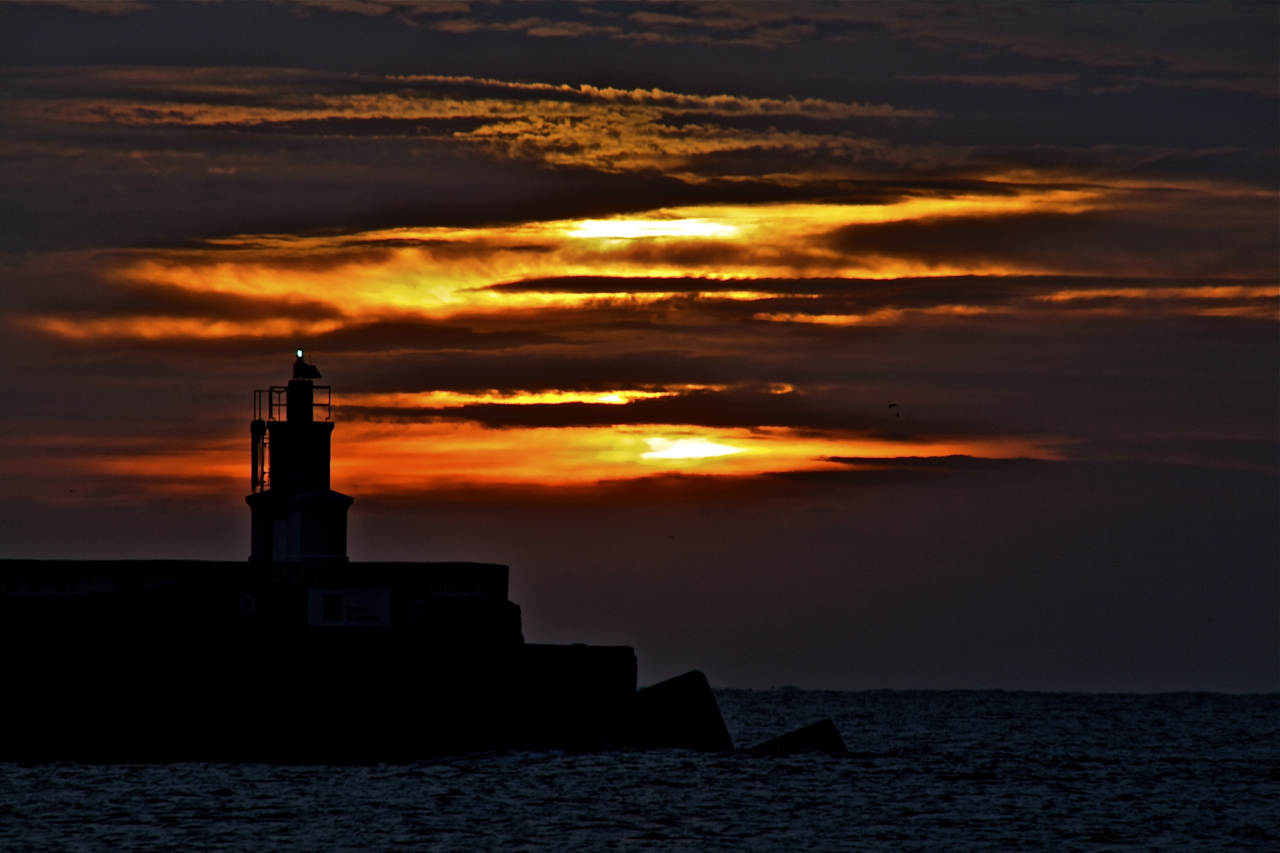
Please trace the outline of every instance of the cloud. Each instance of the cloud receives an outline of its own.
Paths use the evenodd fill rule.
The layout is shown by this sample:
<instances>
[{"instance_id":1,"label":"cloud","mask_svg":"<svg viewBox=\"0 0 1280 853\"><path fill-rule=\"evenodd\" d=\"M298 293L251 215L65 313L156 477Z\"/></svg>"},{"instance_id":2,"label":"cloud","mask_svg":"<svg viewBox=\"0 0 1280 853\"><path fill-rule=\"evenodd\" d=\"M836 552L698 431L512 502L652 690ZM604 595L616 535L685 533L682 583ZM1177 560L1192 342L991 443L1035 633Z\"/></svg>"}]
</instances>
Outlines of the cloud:
<instances>
[{"instance_id":1,"label":"cloud","mask_svg":"<svg viewBox=\"0 0 1280 853\"><path fill-rule=\"evenodd\" d=\"M918 88L906 99L793 95L763 85L693 88L556 83L469 75L356 74L260 67L68 66L6 69L8 131L0 146L0 177L13 224L0 237L8 250L76 245L146 245L220 233L294 232L321 227L351 230L564 218L605 218L621 212L714 202L809 200L875 203L922 195L1017 193L1021 185L1190 186L1241 184L1272 188L1275 152L1243 146L1182 147L1162 134L1158 144L999 144L1006 130L969 126L973 110L921 99ZM64 185L74 185L82 202L70 211L56 202ZM959 144L959 138L976 136L992 144ZM896 85L875 90L905 95Z\"/></svg>"},{"instance_id":2,"label":"cloud","mask_svg":"<svg viewBox=\"0 0 1280 853\"><path fill-rule=\"evenodd\" d=\"M112 2L100 2L100 0L36 0L40 5L47 6L61 7L84 13L116 16L137 14L151 10L152 4L135 0L112 0Z\"/></svg>"},{"instance_id":3,"label":"cloud","mask_svg":"<svg viewBox=\"0 0 1280 853\"><path fill-rule=\"evenodd\" d=\"M374 0L296 0L291 5L295 13L304 17L312 11L323 10L330 12L349 13L375 17L384 15L394 10L397 4L378 2Z\"/></svg>"},{"instance_id":4,"label":"cloud","mask_svg":"<svg viewBox=\"0 0 1280 853\"><path fill-rule=\"evenodd\" d=\"M863 457L979 455L994 458L1057 458L1057 452L1044 441L1005 437L894 441L838 432L795 431L782 428L731 429L675 425L490 429L465 420L427 423L346 422L341 441L334 444L332 467L335 489L358 483L362 494L373 496L424 494L443 489L557 485L581 488L601 482L677 474L741 478L777 472L843 470L848 464L828 457L856 455ZM225 489L240 476L242 449L224 441L210 442L185 440L149 446L124 443L92 453L87 446L66 449L65 461L93 473L133 480L140 489L160 494L199 492L216 485Z\"/></svg>"},{"instance_id":5,"label":"cloud","mask_svg":"<svg viewBox=\"0 0 1280 853\"><path fill-rule=\"evenodd\" d=\"M1086 90L1093 94L1126 94L1150 87L1193 90L1216 90L1224 92L1251 94L1273 99L1280 93L1280 86L1274 78L1267 76L1252 76L1244 74L1233 77L1215 77L1197 76L1163 77L1115 74L1108 81L1089 86Z\"/></svg>"},{"instance_id":6,"label":"cloud","mask_svg":"<svg viewBox=\"0 0 1280 853\"><path fill-rule=\"evenodd\" d=\"M1070 80L1083 69L1102 76L1129 69L1149 69L1155 85L1194 85L1275 96L1274 44L1264 44L1263 34L1275 31L1275 11L1262 4L1205 5L1187 4L1170 9L1131 4L1122 6L1056 5L1030 15L1016 4L955 5L916 3L872 4L838 4L747 2L680 2L606 18L592 8L531 4L512 9L477 7L433 26L455 33L522 32L532 37L598 38L644 44L737 46L772 51L805 43L836 42L865 46L900 40L932 50L960 53L974 60L1014 58L1059 67L1025 73L926 75L916 79L948 80L976 85L1010 85L1039 90ZM1076 70L1061 71L1063 63L1076 66ZM1104 91L1101 81L1090 88Z\"/></svg>"},{"instance_id":7,"label":"cloud","mask_svg":"<svg viewBox=\"0 0 1280 853\"><path fill-rule=\"evenodd\" d=\"M118 66L9 69L15 131L2 144L13 198L53 199L49 186L108 187L92 217L105 227L143 207L167 222L169 209L206 219L174 222L161 239L130 225L128 250L67 258L64 280L18 263L5 320L20 339L69 352L226 359L253 358L299 344L345 361L348 386L344 417L394 431L463 424L477 433L666 428L851 432L880 442L990 438L995 428L958 409L892 419L857 400L898 397L889 387L858 385L836 367L854 352L903 336L993 335L1001 328L1053 329L1099 317L1132 322L1187 317L1251 328L1274 318L1275 194L1271 187L1207 164L1265 157L1249 149L1130 145L965 144L955 105L899 96L922 88L863 88L886 97L831 95L849 88L698 85L632 85L626 75L562 84L563 76L344 73L279 68ZM630 16L472 9L422 19L456 26L462 13L514 33L560 38L706 35L758 44L900 33L841 7L719 6L642 9ZM1008 61L1008 56L900 81L998 87L1013 97L1119 82L1121 72ZM14 246L81 230L16 215ZM1211 80L1201 73L1126 65L1129 81ZM642 438L670 442L727 440L700 433ZM391 4L350 10L374 21L391 17ZM23 183L27 174L61 177L53 184ZM1244 80L1223 70L1212 81Z\"/></svg>"},{"instance_id":8,"label":"cloud","mask_svg":"<svg viewBox=\"0 0 1280 853\"><path fill-rule=\"evenodd\" d=\"M830 247L855 258L885 257L949 266L965 262L1052 273L1194 277L1215 277L1230 269L1232 275L1266 278L1271 275L1280 244L1269 225L1275 218L1263 209L1271 203L1250 192L1238 193L1230 189L1189 191L1151 189L1117 190L1088 210L1045 210L904 219L890 222L853 224L832 231ZM1208 224L1203 215L1210 209L1221 209L1225 220Z\"/></svg>"},{"instance_id":9,"label":"cloud","mask_svg":"<svg viewBox=\"0 0 1280 853\"><path fill-rule=\"evenodd\" d=\"M88 304L27 309L16 314L25 325L68 340L309 338L336 347L378 346L380 336L409 345L479 347L548 340L630 324L635 330L683 324L714 330L755 322L842 326L894 325L1015 314L1152 313L1266 317L1273 311L1275 237L1267 194L1147 187L1044 188L1006 184L984 194L919 195L877 204L794 203L667 208L601 219L541 221L470 227L403 228L347 234L247 235L211 240L202 248L142 250L113 254L107 274L114 287ZM1080 276L1134 279L1127 287L1076 282ZM1217 203L1225 214L1211 229L1199 217Z\"/></svg>"},{"instance_id":10,"label":"cloud","mask_svg":"<svg viewBox=\"0 0 1280 853\"><path fill-rule=\"evenodd\" d=\"M519 83L480 78L439 76L365 77L256 69L161 69L131 68L10 75L28 94L11 105L15 114L30 122L62 122L123 127L243 130L362 135L392 133L480 147L502 156L533 159L555 166L584 167L606 171L677 170L689 159L724 152L821 152L837 158L882 151L884 146L839 129L824 133L772 127L759 129L734 125L751 118L803 119L842 124L857 119L915 119L935 116L933 110L901 109L885 104L842 103L816 98L766 98L735 95L697 95L663 90Z\"/></svg>"},{"instance_id":11,"label":"cloud","mask_svg":"<svg viewBox=\"0 0 1280 853\"><path fill-rule=\"evenodd\" d=\"M336 117L417 119L459 117L501 118L518 115L519 110L567 111L601 104L657 108L667 115L746 116L798 116L823 120L863 118L928 118L938 115L934 110L899 109L890 105L832 101L820 98L773 98L728 94L703 95L668 91L657 87L627 89L583 83L577 85L511 81L469 76L429 75L366 75L336 74L300 69L237 67L75 67L67 68L9 70L9 80L39 99L55 95L62 108L49 113L69 120L100 121L111 119L142 124L172 120L190 124L248 123ZM64 97L91 88L102 100L68 101ZM171 118L166 111L172 105L176 112Z\"/></svg>"},{"instance_id":12,"label":"cloud","mask_svg":"<svg viewBox=\"0 0 1280 853\"><path fill-rule=\"evenodd\" d=\"M662 14L631 14L630 20L649 28L649 37L666 41L712 41L769 48L785 41L837 39L856 42L877 40L889 36L936 48L965 49L983 48L1034 59L1052 59L1096 68L1165 67L1181 72L1259 70L1264 61L1256 51L1241 50L1242 37L1253 48L1262 46L1262 33L1272 31L1277 20L1273 9L1245 4L1217 6L1186 4L1170 10L1133 3L1125 6L1055 5L1031 14L1017 4L987 4L969 5L918 3L824 5L805 3L708 2L669 4Z\"/></svg>"},{"instance_id":13,"label":"cloud","mask_svg":"<svg viewBox=\"0 0 1280 853\"><path fill-rule=\"evenodd\" d=\"M506 398L488 399L494 392L438 392L341 395L337 411L343 420L395 424L470 422L492 429L592 428L675 425L722 430L784 428L799 434L856 433L863 437L902 443L936 442L942 440L985 440L994 436L946 418L913 416L906 421L887 417L883 407L850 406L840 397L849 390L808 381L781 394L756 380L726 385L697 388L687 384L649 385L647 389L666 387L672 391L633 390L595 391L550 390L501 392ZM518 374L505 374L493 364L495 377L512 384L571 383L578 375L571 364L553 373L557 360L542 360ZM753 364L749 358L732 359L739 375L768 368L769 359ZM619 403L590 402L610 395L624 399ZM508 366L519 358L514 353L497 361ZM644 369L644 360L635 358L629 369Z\"/></svg>"},{"instance_id":14,"label":"cloud","mask_svg":"<svg viewBox=\"0 0 1280 853\"><path fill-rule=\"evenodd\" d=\"M864 50L898 42L972 61L1007 58L1100 70L1141 68L1176 75L1249 74L1262 78L1273 77L1275 10L1267 4L1180 4L1171 8L1139 4L1055 4L1030 15L1017 3L957 4L921 3L671 2L634 11L626 5L531 2L515 4L471 4L463 2L400 2L396 0L341 0L317 3L304 0L280 8L276 14L332 18L336 26L349 25L351 18L398 28L426 23L429 29L464 37L478 33L521 34L533 38L595 39L645 45L709 45L773 51L802 44L853 44ZM159 17L160 12L147 4L130 2L86 3L40 3L89 13ZM383 31L384 40L394 42L394 36Z\"/></svg>"},{"instance_id":15,"label":"cloud","mask_svg":"<svg viewBox=\"0 0 1280 853\"><path fill-rule=\"evenodd\" d=\"M1033 73L1031 74L983 75L945 74L923 75L904 75L900 79L931 82L954 83L977 86L1009 86L1037 91L1044 91L1077 82L1081 76L1076 73Z\"/></svg>"}]
</instances>

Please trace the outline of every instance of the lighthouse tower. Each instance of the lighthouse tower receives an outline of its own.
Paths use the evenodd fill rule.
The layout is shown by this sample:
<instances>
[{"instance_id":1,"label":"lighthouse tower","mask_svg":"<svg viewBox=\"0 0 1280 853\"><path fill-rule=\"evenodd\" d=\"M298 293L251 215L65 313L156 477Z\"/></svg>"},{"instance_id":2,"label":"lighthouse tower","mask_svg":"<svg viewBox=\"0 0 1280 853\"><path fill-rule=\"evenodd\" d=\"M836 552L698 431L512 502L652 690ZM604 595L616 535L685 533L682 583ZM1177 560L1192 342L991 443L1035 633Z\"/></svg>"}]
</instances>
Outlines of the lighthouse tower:
<instances>
[{"instance_id":1,"label":"lighthouse tower","mask_svg":"<svg viewBox=\"0 0 1280 853\"><path fill-rule=\"evenodd\" d=\"M252 510L252 540L250 561L317 564L349 561L346 552L346 514L354 499L330 489L330 443L332 431L330 386L316 386L312 380L322 378L317 368L306 362L300 348L293 366L293 377L287 386L255 391L254 418L251 424L252 469L251 494L245 498Z\"/></svg>"}]
</instances>

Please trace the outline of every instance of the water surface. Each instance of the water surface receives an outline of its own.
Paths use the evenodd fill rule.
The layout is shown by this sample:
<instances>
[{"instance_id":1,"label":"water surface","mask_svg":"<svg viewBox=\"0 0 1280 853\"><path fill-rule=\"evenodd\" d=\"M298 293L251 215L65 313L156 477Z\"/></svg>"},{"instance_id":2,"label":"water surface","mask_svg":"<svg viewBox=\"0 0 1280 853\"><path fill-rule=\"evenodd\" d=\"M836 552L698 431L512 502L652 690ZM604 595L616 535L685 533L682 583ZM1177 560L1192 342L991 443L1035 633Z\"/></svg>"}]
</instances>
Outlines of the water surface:
<instances>
[{"instance_id":1,"label":"water surface","mask_svg":"<svg viewBox=\"0 0 1280 853\"><path fill-rule=\"evenodd\" d=\"M1280 696L1071 694L987 691L715 691L736 745L746 746L824 717L833 717L850 750L847 756L807 753L782 757L661 751L490 753L429 760L408 766L324 767L208 764L148 765L0 765L0 849L12 851L261 850L676 850L951 851L956 850L1203 851L1280 849Z\"/></svg>"}]
</instances>

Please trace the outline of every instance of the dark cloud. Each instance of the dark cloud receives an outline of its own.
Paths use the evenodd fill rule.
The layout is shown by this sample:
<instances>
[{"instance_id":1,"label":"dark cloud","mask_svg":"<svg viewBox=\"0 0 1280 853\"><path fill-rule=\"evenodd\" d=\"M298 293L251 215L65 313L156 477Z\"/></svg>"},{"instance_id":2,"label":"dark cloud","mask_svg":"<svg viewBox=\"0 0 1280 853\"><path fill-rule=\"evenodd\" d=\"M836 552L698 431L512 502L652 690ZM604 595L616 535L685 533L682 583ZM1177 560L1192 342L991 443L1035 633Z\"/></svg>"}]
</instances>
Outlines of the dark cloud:
<instances>
[{"instance_id":1,"label":"dark cloud","mask_svg":"<svg viewBox=\"0 0 1280 853\"><path fill-rule=\"evenodd\" d=\"M776 296L748 301L673 298L628 311L658 317L680 312L688 323L698 314L722 321L749 321L763 315L798 313L802 315L866 315L887 309L926 310L949 306L1016 310L1020 312L1075 312L1113 309L1118 312L1195 313L1213 312L1270 318L1279 283L1273 278L1163 278L1047 275L1029 276L962 275L881 279L818 278L729 280L700 278L632 278L587 276L530 279L489 287L499 292L581 293L662 293L714 295L747 289ZM998 221L968 219L944 223L889 223L890 229L877 225L852 227L832 241L843 250L881 255L897 254L937 261L960 258L1006 260L1031 257L1037 222L1020 222L1005 236ZM614 311L602 308L597 318L604 321ZM576 312L575 321L586 320L593 312ZM1069 227L1090 228L1087 222L1071 221ZM941 233L938 242L930 242L935 230ZM1049 229L1059 216L1051 214ZM949 251L948 239L957 247ZM971 241L969 232L979 232Z\"/></svg>"},{"instance_id":2,"label":"dark cloud","mask_svg":"<svg viewBox=\"0 0 1280 853\"><path fill-rule=\"evenodd\" d=\"M504 391L528 391L567 390L600 391L684 384L729 384L755 377L762 381L785 381L771 376L767 368L747 365L729 353L694 353L684 350L647 347L635 352L612 353L597 348L582 353L580 346L565 350L544 349L507 353L420 354L391 352L375 361L353 363L347 390L366 393L417 392L431 390L475 392L493 389Z\"/></svg>"},{"instance_id":3,"label":"dark cloud","mask_svg":"<svg viewBox=\"0 0 1280 853\"><path fill-rule=\"evenodd\" d=\"M1031 213L998 216L956 217L851 225L831 234L830 245L841 252L911 258L937 263L961 258L967 260L997 260L1024 259L1030 254L1041 251L1040 244L1046 236L1071 238L1076 233L1101 230L1100 213Z\"/></svg>"},{"instance_id":4,"label":"dark cloud","mask_svg":"<svg viewBox=\"0 0 1280 853\"><path fill-rule=\"evenodd\" d=\"M1253 206L1249 201L1213 205L1236 213L1231 223L1205 221L1201 216L1170 206L1158 211L1109 211L1024 213L994 216L952 217L851 225L831 233L829 246L848 255L894 257L942 265L962 261L989 261L1103 274L1116 270L1137 274L1210 277L1228 268L1237 274L1264 277L1274 271L1274 259L1280 252L1280 240L1266 214L1248 221L1237 218L1242 206Z\"/></svg>"},{"instance_id":5,"label":"dark cloud","mask_svg":"<svg viewBox=\"0 0 1280 853\"><path fill-rule=\"evenodd\" d=\"M94 339L70 339L62 342L65 347L118 353L128 351L159 353L180 353L206 357L258 355L279 357L299 347L315 352L331 353L362 353L407 350L419 353L430 353L436 351L504 350L554 341L555 337L531 331L477 331L466 327L407 321L353 323L335 331L315 333L304 330L287 334L265 334L252 328L252 321L275 318L242 314L236 318L249 321L242 332L208 337L174 335L147 339L123 334ZM72 314L68 319L81 322L87 318Z\"/></svg>"},{"instance_id":6,"label":"dark cloud","mask_svg":"<svg viewBox=\"0 0 1280 853\"><path fill-rule=\"evenodd\" d=\"M915 423L889 430L883 416L862 411L852 412L835 408L824 410L822 399L811 399L797 393L777 394L764 389L737 389L730 391L696 391L669 397L639 400L625 404L598 404L576 403L507 405L483 403L450 408L396 409L343 406L344 417L410 421L449 419L474 421L489 427L558 427L671 424L729 428L753 428L769 426L835 430L857 430L876 437L891 435L896 440L909 441L919 437L947 432L947 425Z\"/></svg>"},{"instance_id":7,"label":"dark cloud","mask_svg":"<svg viewBox=\"0 0 1280 853\"><path fill-rule=\"evenodd\" d=\"M986 471L1004 471L1053 464L1042 460L1020 458L1002 459L979 458L962 455L939 457L904 457L882 458L830 457L831 461L839 462L864 471L875 471L949 473ZM828 473L824 472L792 472L776 475L783 477L808 476L813 473Z\"/></svg>"},{"instance_id":8,"label":"dark cloud","mask_svg":"<svg viewBox=\"0 0 1280 853\"><path fill-rule=\"evenodd\" d=\"M311 348L327 352L382 352L400 350L428 351L439 350L474 350L507 349L554 341L556 337L533 331L478 331L469 328L433 323L406 321L385 321L354 324L339 330L308 337Z\"/></svg>"},{"instance_id":9,"label":"dark cloud","mask_svg":"<svg viewBox=\"0 0 1280 853\"><path fill-rule=\"evenodd\" d=\"M206 318L212 320L251 321L282 317L307 320L340 318L343 314L330 303L314 301L290 301L268 298L258 298L229 294L201 292L175 287L151 286L135 286L113 289L98 299L87 299L77 308L89 308L95 316L156 316Z\"/></svg>"}]
</instances>

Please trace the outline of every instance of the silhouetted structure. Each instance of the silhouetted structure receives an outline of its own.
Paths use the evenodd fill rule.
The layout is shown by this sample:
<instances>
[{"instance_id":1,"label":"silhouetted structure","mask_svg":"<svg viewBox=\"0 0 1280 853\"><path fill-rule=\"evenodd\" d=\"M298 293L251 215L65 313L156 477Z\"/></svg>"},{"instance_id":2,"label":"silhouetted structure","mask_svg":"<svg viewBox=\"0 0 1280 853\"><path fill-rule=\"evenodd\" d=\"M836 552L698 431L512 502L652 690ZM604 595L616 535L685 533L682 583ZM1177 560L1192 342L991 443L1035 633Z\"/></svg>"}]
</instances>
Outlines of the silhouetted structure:
<instances>
[{"instance_id":1,"label":"silhouetted structure","mask_svg":"<svg viewBox=\"0 0 1280 853\"><path fill-rule=\"evenodd\" d=\"M732 750L733 745L705 675L696 669L683 675L638 691L634 697L631 730L632 743L642 748L675 747L709 751Z\"/></svg>"},{"instance_id":2,"label":"silhouetted structure","mask_svg":"<svg viewBox=\"0 0 1280 853\"><path fill-rule=\"evenodd\" d=\"M330 441L332 433L330 386L315 386L312 380L321 377L318 369L304 361L303 350L298 350L291 381L284 387L275 386L255 392L255 415L250 427L252 442L251 494L246 499L252 509L250 561L317 564L346 561L346 514L354 499L330 489ZM315 403L315 391L325 391L325 403ZM326 419L317 422L314 410L322 406Z\"/></svg>"},{"instance_id":3,"label":"silhouetted structure","mask_svg":"<svg viewBox=\"0 0 1280 853\"><path fill-rule=\"evenodd\" d=\"M321 374L298 353L289 385L256 392L251 430L251 552L247 562L146 560L72 561L4 560L0 617L8 659L7 736L0 740L0 760L176 761L203 760L322 763L408 761L434 753L503 748L597 748L619 746L733 749L705 676L696 671L636 693L636 658L631 647L526 645L518 606L507 599L508 566L471 563L351 563L346 553L346 513L353 499L329 489L331 418L328 387L313 384Z\"/></svg>"},{"instance_id":4,"label":"silhouetted structure","mask_svg":"<svg viewBox=\"0 0 1280 853\"><path fill-rule=\"evenodd\" d=\"M751 750L755 752L765 754L788 754L793 752L809 750L842 753L847 751L845 746L832 720L828 718L761 743Z\"/></svg>"}]
</instances>

